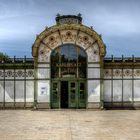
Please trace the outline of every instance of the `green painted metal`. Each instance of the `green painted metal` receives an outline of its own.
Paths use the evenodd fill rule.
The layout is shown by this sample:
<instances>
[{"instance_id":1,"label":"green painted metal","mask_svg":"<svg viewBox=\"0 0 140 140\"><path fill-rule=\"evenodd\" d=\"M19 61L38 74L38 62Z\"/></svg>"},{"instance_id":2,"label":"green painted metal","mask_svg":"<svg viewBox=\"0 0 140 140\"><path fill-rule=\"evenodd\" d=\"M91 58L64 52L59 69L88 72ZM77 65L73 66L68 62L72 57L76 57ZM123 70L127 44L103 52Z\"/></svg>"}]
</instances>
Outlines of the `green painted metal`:
<instances>
[{"instance_id":1,"label":"green painted metal","mask_svg":"<svg viewBox=\"0 0 140 140\"><path fill-rule=\"evenodd\" d=\"M86 82L84 81L79 81L78 84L78 108L86 108Z\"/></svg>"},{"instance_id":2,"label":"green painted metal","mask_svg":"<svg viewBox=\"0 0 140 140\"><path fill-rule=\"evenodd\" d=\"M113 66L111 69L111 104L113 107Z\"/></svg>"},{"instance_id":3,"label":"green painted metal","mask_svg":"<svg viewBox=\"0 0 140 140\"><path fill-rule=\"evenodd\" d=\"M123 65L122 68L122 105L121 105L123 108L123 103L124 105L123 100L124 96L123 98L124 94L124 79L123 81L124 77L124 74L123 76L124 70ZM124 62L124 56L122 54L122 62Z\"/></svg>"},{"instance_id":4,"label":"green painted metal","mask_svg":"<svg viewBox=\"0 0 140 140\"><path fill-rule=\"evenodd\" d=\"M100 108L103 109L104 107L104 79L103 81L104 75L104 70L103 65L104 67L103 61L103 57L100 57L100 62L101 60L100 65Z\"/></svg>"},{"instance_id":5,"label":"green painted metal","mask_svg":"<svg viewBox=\"0 0 140 140\"><path fill-rule=\"evenodd\" d=\"M5 107L5 91L6 93L5 88L5 74L4 74L3 78L4 76L3 83L4 88L3 99L3 110ZM3 73L5 73L5 68L3 69ZM4 64L3 63L3 65L4 65Z\"/></svg>"},{"instance_id":6,"label":"green painted metal","mask_svg":"<svg viewBox=\"0 0 140 140\"><path fill-rule=\"evenodd\" d=\"M77 81L75 80L65 80L65 81L68 81L68 108L86 108L86 97L87 99L86 90L86 80ZM56 80L53 80L51 83L51 108L60 108L61 102L61 91L60 84L61 86L61 81L64 81L64 80L58 80L60 81Z\"/></svg>"},{"instance_id":7,"label":"green painted metal","mask_svg":"<svg viewBox=\"0 0 140 140\"><path fill-rule=\"evenodd\" d=\"M37 83L37 78L38 80L37 75L37 58L35 56L34 67L34 101L33 105L34 109L37 109L37 93L38 95L37 88L38 90L37 86L38 88Z\"/></svg>"},{"instance_id":8,"label":"green painted metal","mask_svg":"<svg viewBox=\"0 0 140 140\"><path fill-rule=\"evenodd\" d=\"M51 94L51 108L60 108L60 82L58 81L52 81L51 86L51 91L52 89Z\"/></svg>"},{"instance_id":9,"label":"green painted metal","mask_svg":"<svg viewBox=\"0 0 140 140\"><path fill-rule=\"evenodd\" d=\"M15 74L14 74L14 110L16 107L16 84L15 86L16 83ZM16 71L14 67L14 72L15 73L15 72ZM13 64L14 66L14 63Z\"/></svg>"},{"instance_id":10,"label":"green painted metal","mask_svg":"<svg viewBox=\"0 0 140 140\"><path fill-rule=\"evenodd\" d=\"M24 108L26 108L26 62L25 64L26 60L26 55L24 58L24 74L25 72L24 77Z\"/></svg>"},{"instance_id":11,"label":"green painted metal","mask_svg":"<svg viewBox=\"0 0 140 140\"><path fill-rule=\"evenodd\" d=\"M16 102L15 98L16 100L16 92L15 79L15 73L14 76L14 100L13 105L15 110L15 104L16 106L15 100ZM15 55L14 57L14 61L13 65L14 69L14 74L16 70L15 69L15 65L14 67L15 61Z\"/></svg>"},{"instance_id":12,"label":"green painted metal","mask_svg":"<svg viewBox=\"0 0 140 140\"><path fill-rule=\"evenodd\" d=\"M77 101L78 103L77 98L77 82L75 81L69 81L69 94L68 92L69 96L69 108L77 108Z\"/></svg>"}]
</instances>

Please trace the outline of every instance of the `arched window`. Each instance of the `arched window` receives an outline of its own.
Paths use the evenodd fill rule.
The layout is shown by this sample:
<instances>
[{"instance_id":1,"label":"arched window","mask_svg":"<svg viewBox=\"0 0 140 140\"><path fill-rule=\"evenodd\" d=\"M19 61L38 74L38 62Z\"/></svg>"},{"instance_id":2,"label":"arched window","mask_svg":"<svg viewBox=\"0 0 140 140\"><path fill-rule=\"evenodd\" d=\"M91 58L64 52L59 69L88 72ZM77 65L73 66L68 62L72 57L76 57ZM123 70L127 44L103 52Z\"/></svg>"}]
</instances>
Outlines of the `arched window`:
<instances>
[{"instance_id":1,"label":"arched window","mask_svg":"<svg viewBox=\"0 0 140 140\"><path fill-rule=\"evenodd\" d=\"M68 44L64 44L52 51L51 56L51 78L64 78L68 77L79 78L86 78L86 74L87 60L87 56L84 50L77 46L78 45Z\"/></svg>"}]
</instances>

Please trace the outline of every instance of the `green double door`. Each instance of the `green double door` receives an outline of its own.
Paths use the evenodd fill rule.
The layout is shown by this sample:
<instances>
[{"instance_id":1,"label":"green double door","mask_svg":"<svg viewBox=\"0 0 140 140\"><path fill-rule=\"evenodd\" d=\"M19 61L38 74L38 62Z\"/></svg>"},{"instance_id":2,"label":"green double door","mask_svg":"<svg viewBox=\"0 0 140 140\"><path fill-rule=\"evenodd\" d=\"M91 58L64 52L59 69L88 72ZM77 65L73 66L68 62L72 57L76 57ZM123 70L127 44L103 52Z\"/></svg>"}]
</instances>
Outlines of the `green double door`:
<instances>
[{"instance_id":1,"label":"green double door","mask_svg":"<svg viewBox=\"0 0 140 140\"><path fill-rule=\"evenodd\" d=\"M51 108L86 108L86 82L84 81L52 81L51 88Z\"/></svg>"}]
</instances>

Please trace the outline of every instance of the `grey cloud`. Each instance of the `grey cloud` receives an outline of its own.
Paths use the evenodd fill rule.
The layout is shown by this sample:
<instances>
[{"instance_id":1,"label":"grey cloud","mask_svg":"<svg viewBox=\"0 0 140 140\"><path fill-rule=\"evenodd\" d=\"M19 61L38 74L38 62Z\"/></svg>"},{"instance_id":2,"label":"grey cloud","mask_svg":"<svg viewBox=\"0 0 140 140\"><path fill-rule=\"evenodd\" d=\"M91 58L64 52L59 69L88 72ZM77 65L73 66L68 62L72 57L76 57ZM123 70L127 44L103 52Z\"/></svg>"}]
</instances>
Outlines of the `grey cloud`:
<instances>
[{"instance_id":1,"label":"grey cloud","mask_svg":"<svg viewBox=\"0 0 140 140\"><path fill-rule=\"evenodd\" d=\"M122 53L127 55L132 53L137 55L140 54L139 43L140 45L140 15L139 17L140 9L140 1L136 0L76 0L34 0L13 0L15 1L7 0L1 0L0 3L0 43L5 42L0 46L0 50L8 52L11 56L11 54L16 53L15 55L22 54L23 50L13 51L12 47L16 45L15 41L19 41L21 46L25 46L30 51L28 52L26 51L27 55L31 55L31 46L37 34L38 34L44 29L46 25L49 26L55 24L55 17L57 13L64 14L75 14L82 13L83 23L89 26L93 26L96 31L103 36L104 41L107 45L108 51L107 49L108 54L113 54L118 55L117 51L122 49ZM136 52L131 48L135 48ZM11 44L8 43L11 41Z\"/></svg>"}]
</instances>

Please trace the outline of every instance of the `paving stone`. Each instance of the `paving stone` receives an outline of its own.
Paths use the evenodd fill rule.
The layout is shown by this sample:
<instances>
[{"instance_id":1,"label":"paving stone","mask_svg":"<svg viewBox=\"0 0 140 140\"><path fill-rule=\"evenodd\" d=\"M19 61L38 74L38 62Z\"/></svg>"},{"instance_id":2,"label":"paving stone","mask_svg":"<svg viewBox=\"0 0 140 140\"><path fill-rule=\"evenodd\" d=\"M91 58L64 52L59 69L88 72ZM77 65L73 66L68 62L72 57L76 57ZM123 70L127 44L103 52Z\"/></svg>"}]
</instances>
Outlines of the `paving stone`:
<instances>
[{"instance_id":1,"label":"paving stone","mask_svg":"<svg viewBox=\"0 0 140 140\"><path fill-rule=\"evenodd\" d=\"M103 111L77 110L73 110L67 109L69 110L42 110L38 111L24 110L0 110L0 140L139 140L140 138L140 110L115 110Z\"/></svg>"}]
</instances>

